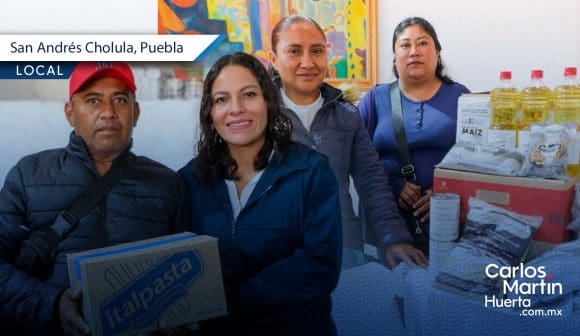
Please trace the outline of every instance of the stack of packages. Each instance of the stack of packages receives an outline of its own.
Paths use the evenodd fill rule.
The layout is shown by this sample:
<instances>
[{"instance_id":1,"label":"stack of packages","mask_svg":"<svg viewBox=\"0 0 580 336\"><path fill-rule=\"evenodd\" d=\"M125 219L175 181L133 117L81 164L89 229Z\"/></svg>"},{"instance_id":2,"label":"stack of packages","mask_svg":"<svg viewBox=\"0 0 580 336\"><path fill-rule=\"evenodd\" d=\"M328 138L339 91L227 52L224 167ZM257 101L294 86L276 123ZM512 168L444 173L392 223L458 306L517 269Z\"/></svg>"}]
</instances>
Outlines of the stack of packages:
<instances>
[{"instance_id":1,"label":"stack of packages","mask_svg":"<svg viewBox=\"0 0 580 336\"><path fill-rule=\"evenodd\" d=\"M431 202L431 232L439 233L438 237L431 236L431 263L437 273L435 287L491 302L497 300L515 299L514 292L522 281L517 270L543 267L541 272L525 275L523 281L527 284L551 281L553 276L566 270L567 283L562 283L563 289L551 297L541 293L528 293L533 304L542 305L552 302L561 306L568 299L567 311L580 315L580 296L580 279L580 266L579 219L576 213L572 216L573 203L578 208L580 200L574 198L580 183L576 184L580 150L576 120L560 120L559 111L564 108L580 109L580 96L572 96L575 101L555 102L557 95L544 95L548 102L540 113L534 114L542 118L528 122L529 107L541 99L526 97L528 87L520 93L504 83L490 94L467 94L459 98L458 111L457 142L434 172L434 195ZM450 193L458 195L459 218L455 221L451 215L439 216L441 202L437 195L444 195L448 201ZM453 241L453 225L459 226L460 238ZM573 118L580 117L580 110L567 114ZM506 276L498 272L515 269ZM502 73L502 80L512 76ZM538 77L538 72L534 71L531 78Z\"/></svg>"}]
</instances>

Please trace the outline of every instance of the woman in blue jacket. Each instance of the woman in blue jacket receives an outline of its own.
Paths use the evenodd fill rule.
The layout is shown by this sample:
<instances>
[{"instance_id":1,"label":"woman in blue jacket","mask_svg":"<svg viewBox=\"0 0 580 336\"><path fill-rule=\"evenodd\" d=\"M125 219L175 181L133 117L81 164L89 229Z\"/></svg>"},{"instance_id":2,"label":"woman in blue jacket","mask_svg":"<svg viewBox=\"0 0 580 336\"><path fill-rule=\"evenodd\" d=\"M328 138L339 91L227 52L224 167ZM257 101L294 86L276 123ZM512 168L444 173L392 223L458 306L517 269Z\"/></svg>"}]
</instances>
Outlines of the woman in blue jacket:
<instances>
[{"instance_id":1,"label":"woman in blue jacket","mask_svg":"<svg viewBox=\"0 0 580 336\"><path fill-rule=\"evenodd\" d=\"M278 95L264 66L251 55L237 53L222 57L214 65L206 77L200 115L202 134L198 145L199 155L179 171L187 181L192 197L193 231L217 237L229 311L229 317L203 322L200 330L206 334L299 335L332 335L336 333L331 316L331 293L337 284L341 261L341 221L337 181L326 158L303 145L290 142L291 122L281 114Z\"/></svg>"},{"instance_id":2,"label":"woman in blue jacket","mask_svg":"<svg viewBox=\"0 0 580 336\"><path fill-rule=\"evenodd\" d=\"M282 18L272 30L271 39L272 49L270 55L274 82L282 98L283 108L282 112L292 121L293 129L292 133L293 140L310 146L328 157L338 180L342 215L344 255L343 268L349 268L365 261L363 257L364 240L377 245L380 259L386 261L389 266L395 266L400 259L411 265L427 266L427 258L411 245L412 240L397 209L386 173L382 167L376 151L360 118L356 107L344 100L342 92L338 89L323 82L328 69L328 54L326 37L321 27L312 18L297 14ZM366 225L363 227L354 213L350 191L350 182L351 176L365 211Z\"/></svg>"}]
</instances>

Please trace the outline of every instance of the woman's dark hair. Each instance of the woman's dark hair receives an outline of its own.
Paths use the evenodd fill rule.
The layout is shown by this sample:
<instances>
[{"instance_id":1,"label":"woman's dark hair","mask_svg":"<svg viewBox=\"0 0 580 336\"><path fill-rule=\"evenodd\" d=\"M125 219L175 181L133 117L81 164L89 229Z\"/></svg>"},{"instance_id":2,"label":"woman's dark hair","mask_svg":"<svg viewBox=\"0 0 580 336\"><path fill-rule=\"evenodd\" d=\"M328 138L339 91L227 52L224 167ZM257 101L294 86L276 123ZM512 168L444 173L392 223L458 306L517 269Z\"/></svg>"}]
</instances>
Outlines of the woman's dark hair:
<instances>
[{"instance_id":1,"label":"woman's dark hair","mask_svg":"<svg viewBox=\"0 0 580 336\"><path fill-rule=\"evenodd\" d=\"M226 55L217 60L208 73L204 82L203 93L200 110L200 119L201 135L198 145L198 157L197 162L202 182L209 183L213 178L238 179L236 172L238 167L236 163L230 156L227 144L220 136L213 125L211 114L213 104L212 95L212 87L215 80L223 68L230 65L237 65L249 69L258 81L267 105L268 116L265 132L265 143L254 158L254 166L257 171L266 168L272 150L283 156L285 150L291 142L290 138L292 129L291 121L281 112L278 91L273 84L265 67L254 56L244 53L235 53L231 55Z\"/></svg>"},{"instance_id":2,"label":"woman's dark hair","mask_svg":"<svg viewBox=\"0 0 580 336\"><path fill-rule=\"evenodd\" d=\"M284 31L288 30L292 25L299 23L305 23L310 25L317 29L322 35L326 42L326 37L324 31L316 21L310 17L298 14L294 14L287 16L283 17L275 26L272 30L271 35L271 44L272 52L276 53L276 48L280 40L280 34ZM280 76L278 72L274 68L270 63L268 70L270 74L273 79L278 80Z\"/></svg>"},{"instance_id":3,"label":"woman's dark hair","mask_svg":"<svg viewBox=\"0 0 580 336\"><path fill-rule=\"evenodd\" d=\"M394 54L396 42L399 36L407 27L416 25L421 27L434 41L436 49L440 53L442 49L436 33L432 25L426 20L420 17L409 17L400 22L396 27L393 34L392 41L392 50ZM442 62L441 57L439 56L436 69L436 77L446 84L450 84L454 83L453 79L447 75L443 74L444 70L444 66ZM400 78L394 61L393 62L393 72L396 78Z\"/></svg>"}]
</instances>

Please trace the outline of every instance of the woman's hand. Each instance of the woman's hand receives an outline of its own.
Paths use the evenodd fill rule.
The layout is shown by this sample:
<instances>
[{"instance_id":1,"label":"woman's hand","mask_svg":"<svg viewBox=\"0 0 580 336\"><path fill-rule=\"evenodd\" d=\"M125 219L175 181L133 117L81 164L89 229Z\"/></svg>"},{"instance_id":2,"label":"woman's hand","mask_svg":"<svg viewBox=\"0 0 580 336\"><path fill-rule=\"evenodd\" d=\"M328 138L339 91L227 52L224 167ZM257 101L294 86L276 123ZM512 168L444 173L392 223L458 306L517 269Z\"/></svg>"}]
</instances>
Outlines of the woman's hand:
<instances>
[{"instance_id":1,"label":"woman's hand","mask_svg":"<svg viewBox=\"0 0 580 336\"><path fill-rule=\"evenodd\" d=\"M421 199L421 187L409 182L405 182L405 184L403 187L399 196L398 203L399 206L404 209L414 209L415 203Z\"/></svg>"},{"instance_id":2,"label":"woman's hand","mask_svg":"<svg viewBox=\"0 0 580 336\"><path fill-rule=\"evenodd\" d=\"M433 190L429 189L425 191L425 195L420 198L413 206L413 215L416 217L420 217L420 222L425 222L429 220L430 214L430 196Z\"/></svg>"}]
</instances>

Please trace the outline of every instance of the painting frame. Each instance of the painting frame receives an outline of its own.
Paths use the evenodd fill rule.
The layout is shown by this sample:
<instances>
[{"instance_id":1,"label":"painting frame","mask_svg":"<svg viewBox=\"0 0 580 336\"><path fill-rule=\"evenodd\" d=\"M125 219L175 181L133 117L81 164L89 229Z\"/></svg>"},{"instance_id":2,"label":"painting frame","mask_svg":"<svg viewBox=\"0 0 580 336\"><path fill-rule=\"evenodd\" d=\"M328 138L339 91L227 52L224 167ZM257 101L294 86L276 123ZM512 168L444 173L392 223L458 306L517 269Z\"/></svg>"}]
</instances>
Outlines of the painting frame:
<instances>
[{"instance_id":1,"label":"painting frame","mask_svg":"<svg viewBox=\"0 0 580 336\"><path fill-rule=\"evenodd\" d=\"M227 36L226 47L221 45L209 53L202 62L204 68L209 68L214 61L224 54L240 51L248 52L256 56L265 64L269 63L268 53L270 49L269 32L282 16L298 13L313 17L321 26L325 33L330 46L328 74L324 81L336 87L346 82L356 84L361 91L366 91L377 83L378 66L377 55L377 2L373 0L329 0L313 2L297 0L271 1L280 5L272 12L268 1L256 0L231 0L225 1L207 0L203 1L185 0L158 0L158 34L221 34ZM334 14L322 11L332 6L335 10ZM240 27L244 18L247 23L244 29ZM254 33L257 28L261 33Z\"/></svg>"}]
</instances>

